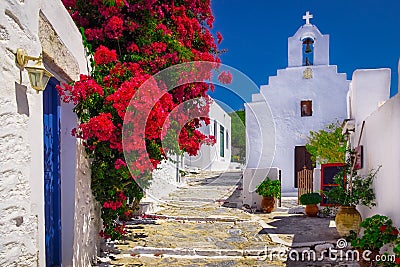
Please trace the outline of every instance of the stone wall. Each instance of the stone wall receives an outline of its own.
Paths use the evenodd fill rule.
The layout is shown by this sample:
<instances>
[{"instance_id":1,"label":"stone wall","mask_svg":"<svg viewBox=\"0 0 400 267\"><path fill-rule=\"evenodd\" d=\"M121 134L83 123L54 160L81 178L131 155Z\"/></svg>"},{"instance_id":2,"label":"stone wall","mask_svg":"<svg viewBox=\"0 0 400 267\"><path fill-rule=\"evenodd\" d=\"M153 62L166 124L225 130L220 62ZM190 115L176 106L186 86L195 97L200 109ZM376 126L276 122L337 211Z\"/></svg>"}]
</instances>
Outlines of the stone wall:
<instances>
[{"instance_id":1,"label":"stone wall","mask_svg":"<svg viewBox=\"0 0 400 267\"><path fill-rule=\"evenodd\" d=\"M0 55L0 118L0 209L2 215L0 219L0 266L37 266L40 258L40 237L44 228L39 226L43 224L43 201L38 196L43 196L42 188L38 188L38 192L35 192L34 184L43 181L43 169L34 167L35 163L43 166L42 155L33 154L37 151L33 144L42 145L41 124L33 132L32 123L41 117L41 104L39 96L28 86L26 73L21 72L15 63L15 52L17 48L22 47L29 49L35 55L38 51L38 40L32 31L27 20L20 15L23 4L18 1L1 1L0 6L0 50L4 51Z\"/></svg>"},{"instance_id":2,"label":"stone wall","mask_svg":"<svg viewBox=\"0 0 400 267\"><path fill-rule=\"evenodd\" d=\"M1 215L0 220L0 266L37 266L38 258L38 219L37 206L33 206L32 199L32 192L30 184L30 173L29 166L31 162L31 153L28 134L28 115L16 113L17 107L14 99L7 98L1 93L0 98L0 181L0 211ZM5 83L0 83L0 92L6 92ZM2 62L13 61L8 57L0 59ZM4 80L4 68L0 73L0 80ZM15 88L15 90L23 90L20 88Z\"/></svg>"}]
</instances>

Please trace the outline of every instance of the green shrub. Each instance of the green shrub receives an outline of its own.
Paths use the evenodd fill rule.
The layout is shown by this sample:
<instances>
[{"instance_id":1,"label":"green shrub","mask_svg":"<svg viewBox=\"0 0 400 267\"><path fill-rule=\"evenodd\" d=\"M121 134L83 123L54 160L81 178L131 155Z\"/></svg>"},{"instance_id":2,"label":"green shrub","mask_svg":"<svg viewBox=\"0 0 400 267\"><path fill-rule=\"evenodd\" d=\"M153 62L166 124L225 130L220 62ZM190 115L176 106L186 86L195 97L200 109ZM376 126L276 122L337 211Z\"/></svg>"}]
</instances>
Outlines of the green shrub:
<instances>
[{"instance_id":1,"label":"green shrub","mask_svg":"<svg viewBox=\"0 0 400 267\"><path fill-rule=\"evenodd\" d=\"M322 200L322 198L319 193L315 193L316 192L312 193L307 193L300 196L300 202L302 205L306 205L317 204L321 202Z\"/></svg>"},{"instance_id":2,"label":"green shrub","mask_svg":"<svg viewBox=\"0 0 400 267\"><path fill-rule=\"evenodd\" d=\"M272 180L268 177L258 185L255 192L264 197L274 197L279 198L281 194L281 185L279 180Z\"/></svg>"}]
</instances>

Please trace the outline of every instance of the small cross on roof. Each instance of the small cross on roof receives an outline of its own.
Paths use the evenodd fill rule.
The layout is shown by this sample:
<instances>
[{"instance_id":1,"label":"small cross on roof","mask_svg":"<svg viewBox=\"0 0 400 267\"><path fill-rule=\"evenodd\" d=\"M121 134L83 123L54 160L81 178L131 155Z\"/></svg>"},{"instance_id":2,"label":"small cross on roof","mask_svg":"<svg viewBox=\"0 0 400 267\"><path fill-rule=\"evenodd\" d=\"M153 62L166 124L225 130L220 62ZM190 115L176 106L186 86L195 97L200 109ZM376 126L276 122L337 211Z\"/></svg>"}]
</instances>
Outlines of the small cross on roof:
<instances>
[{"instance_id":1,"label":"small cross on roof","mask_svg":"<svg viewBox=\"0 0 400 267\"><path fill-rule=\"evenodd\" d=\"M305 21L306 19L306 24L310 24L310 19L313 18L313 15L308 12L310 11L305 12L307 13L302 17Z\"/></svg>"}]
</instances>

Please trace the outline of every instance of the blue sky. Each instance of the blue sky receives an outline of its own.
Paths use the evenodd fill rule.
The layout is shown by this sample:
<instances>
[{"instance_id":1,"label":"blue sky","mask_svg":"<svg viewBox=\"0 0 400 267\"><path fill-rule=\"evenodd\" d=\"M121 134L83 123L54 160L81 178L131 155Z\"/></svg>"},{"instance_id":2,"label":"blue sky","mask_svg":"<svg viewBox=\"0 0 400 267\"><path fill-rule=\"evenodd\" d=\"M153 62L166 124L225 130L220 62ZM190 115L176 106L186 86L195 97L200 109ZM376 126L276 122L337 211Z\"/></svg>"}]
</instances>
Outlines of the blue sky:
<instances>
[{"instance_id":1,"label":"blue sky","mask_svg":"<svg viewBox=\"0 0 400 267\"><path fill-rule=\"evenodd\" d=\"M305 1L293 0L270 1L264 0L211 0L215 20L213 32L221 32L224 39L218 48L229 50L220 57L223 63L239 70L248 76L259 86L268 83L268 77L276 75L277 69L283 69L287 67L287 38L293 35L306 22L301 18L308 10L314 17L310 22L318 27L322 34L330 34L330 65L338 65L338 72L347 74L349 80L355 69L365 69L386 67L392 69L392 76L391 95L397 94L398 80L397 66L400 55L400 0L309 0ZM243 108L243 101L220 87L211 96L228 104L235 110ZM251 94L259 92L254 88L242 88L240 93L247 101L251 101Z\"/></svg>"}]
</instances>

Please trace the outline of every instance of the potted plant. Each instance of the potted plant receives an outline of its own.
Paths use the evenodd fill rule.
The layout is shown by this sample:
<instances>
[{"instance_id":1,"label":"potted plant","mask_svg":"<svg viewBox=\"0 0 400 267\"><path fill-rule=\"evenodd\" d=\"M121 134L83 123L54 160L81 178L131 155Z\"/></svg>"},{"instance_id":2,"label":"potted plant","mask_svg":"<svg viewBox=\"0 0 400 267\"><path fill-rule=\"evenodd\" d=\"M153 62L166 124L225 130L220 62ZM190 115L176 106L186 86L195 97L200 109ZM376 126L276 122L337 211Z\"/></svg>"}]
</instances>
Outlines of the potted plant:
<instances>
[{"instance_id":1,"label":"potted plant","mask_svg":"<svg viewBox=\"0 0 400 267\"><path fill-rule=\"evenodd\" d=\"M354 171L352 171L349 179L344 179L344 174L340 173L333 178L338 185L328 191L324 191L323 193L331 203L335 203L340 205L338 212L336 215L335 220L337 230L340 236L348 236L351 230L358 233L360 229L361 217L360 213L356 209L356 205L363 205L369 208L376 205L374 191L372 187L373 182L380 167L376 170L372 170L366 175L359 175ZM350 168L348 165L343 171L349 173Z\"/></svg>"},{"instance_id":2,"label":"potted plant","mask_svg":"<svg viewBox=\"0 0 400 267\"><path fill-rule=\"evenodd\" d=\"M369 250L372 253L367 257L370 259L365 259L361 256L360 259L360 266L370 266L371 262L375 259L383 245L388 244L395 241L398 237L399 232L397 228L392 224L392 220L386 216L376 214L371 217L367 218L361 222L361 235L357 235L353 230L348 238L351 243L352 247L358 250L360 255L362 255L365 250Z\"/></svg>"},{"instance_id":3,"label":"potted plant","mask_svg":"<svg viewBox=\"0 0 400 267\"><path fill-rule=\"evenodd\" d=\"M275 206L275 198L279 198L281 194L281 185L279 180L271 180L268 176L266 179L259 184L256 188L256 193L257 193L263 197L261 205L263 211L268 213L272 212Z\"/></svg>"},{"instance_id":4,"label":"potted plant","mask_svg":"<svg viewBox=\"0 0 400 267\"><path fill-rule=\"evenodd\" d=\"M312 192L314 193L308 193L301 195L299 200L302 205L306 205L305 209L305 213L309 216L312 217L316 217L318 213L319 210L317 204L319 204L322 200L322 198L319 193Z\"/></svg>"}]
</instances>

